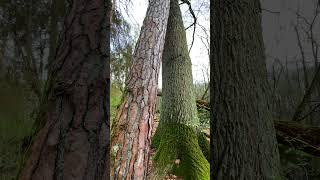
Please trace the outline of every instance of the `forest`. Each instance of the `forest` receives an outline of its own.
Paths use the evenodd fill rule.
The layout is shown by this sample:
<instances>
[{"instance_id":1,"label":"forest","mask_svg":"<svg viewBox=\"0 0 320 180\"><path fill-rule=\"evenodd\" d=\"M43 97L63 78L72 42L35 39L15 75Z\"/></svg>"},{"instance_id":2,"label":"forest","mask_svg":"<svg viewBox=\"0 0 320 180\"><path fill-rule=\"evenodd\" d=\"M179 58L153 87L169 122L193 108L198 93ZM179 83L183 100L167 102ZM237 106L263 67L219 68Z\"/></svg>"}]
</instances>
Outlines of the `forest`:
<instances>
[{"instance_id":1,"label":"forest","mask_svg":"<svg viewBox=\"0 0 320 180\"><path fill-rule=\"evenodd\" d=\"M160 179L209 180L320 180L320 68L319 64L320 22L320 1L316 0L155 0L80 0L67 1L58 0L0 0L0 180L48 180L109 179L156 180Z\"/></svg>"}]
</instances>

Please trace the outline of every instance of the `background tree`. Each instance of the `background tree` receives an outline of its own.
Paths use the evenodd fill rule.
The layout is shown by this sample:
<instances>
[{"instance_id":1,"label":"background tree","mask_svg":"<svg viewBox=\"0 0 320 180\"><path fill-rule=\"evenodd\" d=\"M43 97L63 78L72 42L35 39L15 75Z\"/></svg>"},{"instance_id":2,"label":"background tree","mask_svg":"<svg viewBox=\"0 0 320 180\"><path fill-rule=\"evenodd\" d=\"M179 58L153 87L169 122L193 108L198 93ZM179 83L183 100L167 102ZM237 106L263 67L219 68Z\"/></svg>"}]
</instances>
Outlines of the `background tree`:
<instances>
[{"instance_id":1,"label":"background tree","mask_svg":"<svg viewBox=\"0 0 320 180\"><path fill-rule=\"evenodd\" d=\"M123 95L125 88L125 83L127 79L131 60L132 59L133 49L134 44L132 36L130 33L132 27L122 15L119 7L115 7L112 18L111 35L111 60L110 64L111 70L111 74L112 86L113 86L120 90Z\"/></svg>"},{"instance_id":2,"label":"background tree","mask_svg":"<svg viewBox=\"0 0 320 180\"><path fill-rule=\"evenodd\" d=\"M43 0L35 2L36 1L30 1L25 0L21 1L5 1L0 4L1 14L1 26L3 27L0 31L0 41L5 45L3 46L4 56L6 60L4 64L7 69L11 67L16 75L16 80L27 85L31 91L35 94L37 100L40 100L43 86L47 76L47 71L46 66L55 53L55 49L57 45L59 34L62 28L63 15L65 14L66 4L63 0L49 1Z\"/></svg>"},{"instance_id":3,"label":"background tree","mask_svg":"<svg viewBox=\"0 0 320 180\"><path fill-rule=\"evenodd\" d=\"M197 116L197 109L195 99L192 75L192 66L188 51L186 36L178 0L170 0L170 10L168 22L162 62L162 94L160 123L155 136L159 139L157 150L154 160L159 173L172 173L187 179L209 179L209 164L202 152L198 144L196 129L199 125L199 120Z\"/></svg>"},{"instance_id":4,"label":"background tree","mask_svg":"<svg viewBox=\"0 0 320 180\"><path fill-rule=\"evenodd\" d=\"M40 116L44 120L45 124L38 134L33 144L30 156L21 174L20 179L106 179L108 174L108 138L109 128L108 124L109 112L109 71L106 65L109 57L108 53L109 41L108 31L110 30L110 19L111 5L110 1L97 0L91 1L76 0L71 2L71 7L70 11L66 17L62 42L53 61L50 63L49 76L46 86L46 92L42 106L46 108Z\"/></svg>"},{"instance_id":5,"label":"background tree","mask_svg":"<svg viewBox=\"0 0 320 180\"><path fill-rule=\"evenodd\" d=\"M63 26L63 19L68 2L60 0L50 1L46 0L32 1L27 0L15 1L9 1L5 0L0 2L0 49L1 53L0 88L2 97L15 97L9 101L11 105L7 106L7 101L0 101L3 105L16 110L14 111L7 111L4 109L0 110L0 132L3 132L0 141L0 159L4 160L0 166L0 179L11 179L16 176L18 170L24 159L25 152L28 147L32 134L36 131L33 125L36 118L44 88L48 70L49 54L55 55L55 49L57 48L58 38ZM3 115L7 112L16 112L9 116ZM53 33L52 27L57 33Z\"/></svg>"},{"instance_id":6,"label":"background tree","mask_svg":"<svg viewBox=\"0 0 320 180\"><path fill-rule=\"evenodd\" d=\"M111 163L111 179L131 178L136 179L145 179L148 165L152 126L154 118L157 93L158 77L163 48L169 11L169 1L165 0L151 0L147 11L137 44L136 45L126 85L126 93L123 101L118 110L117 116L112 125L112 138L111 155L113 159Z\"/></svg>"},{"instance_id":7,"label":"background tree","mask_svg":"<svg viewBox=\"0 0 320 180\"><path fill-rule=\"evenodd\" d=\"M259 0L238 2L218 0L212 4L212 27L213 37L211 41L213 51L211 55L211 106L212 117L211 121L212 125L213 147L213 163L215 166L212 171L215 179L266 179L279 178L280 174L280 166L279 155L272 118L270 96L270 89L268 85L261 25L261 9Z\"/></svg>"}]
</instances>

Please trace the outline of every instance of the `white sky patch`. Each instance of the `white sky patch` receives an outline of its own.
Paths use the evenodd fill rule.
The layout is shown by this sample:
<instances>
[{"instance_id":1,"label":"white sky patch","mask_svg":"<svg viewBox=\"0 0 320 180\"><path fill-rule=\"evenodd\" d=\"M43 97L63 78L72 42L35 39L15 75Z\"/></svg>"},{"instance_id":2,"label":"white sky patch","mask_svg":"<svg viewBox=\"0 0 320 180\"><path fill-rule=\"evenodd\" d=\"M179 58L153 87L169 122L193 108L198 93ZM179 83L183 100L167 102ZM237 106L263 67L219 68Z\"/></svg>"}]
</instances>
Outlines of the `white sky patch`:
<instances>
[{"instance_id":1,"label":"white sky patch","mask_svg":"<svg viewBox=\"0 0 320 180\"><path fill-rule=\"evenodd\" d=\"M209 20L210 16L209 7L209 0L200 0L196 1L192 0L191 3L194 12L197 18L197 24L195 34L194 42L190 53L190 57L192 62L192 67L193 79L194 83L199 83L208 82L209 76L209 56L208 52L209 44L208 45L209 39L210 24ZM148 0L134 0L124 7L120 5L121 10L124 17L132 26L132 36L135 36L135 41L138 38L143 21L145 17L148 5ZM186 4L182 4L184 5L180 5L185 27L187 27L193 23L193 19L190 13ZM189 49L192 41L193 27L191 27L186 31L188 45ZM162 85L161 70L160 68L159 82L159 86L161 89Z\"/></svg>"}]
</instances>

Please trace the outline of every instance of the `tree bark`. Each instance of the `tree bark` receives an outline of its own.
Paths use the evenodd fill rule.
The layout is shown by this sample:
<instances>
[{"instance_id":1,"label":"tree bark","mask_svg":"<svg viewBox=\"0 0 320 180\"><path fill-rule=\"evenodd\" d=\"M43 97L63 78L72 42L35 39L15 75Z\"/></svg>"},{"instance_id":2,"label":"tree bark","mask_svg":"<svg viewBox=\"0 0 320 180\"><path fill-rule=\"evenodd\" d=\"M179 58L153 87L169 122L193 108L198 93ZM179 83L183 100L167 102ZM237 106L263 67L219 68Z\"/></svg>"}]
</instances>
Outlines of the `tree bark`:
<instances>
[{"instance_id":1,"label":"tree bark","mask_svg":"<svg viewBox=\"0 0 320 180\"><path fill-rule=\"evenodd\" d=\"M50 63L49 76L46 92L42 106L46 108L42 115L40 115L45 123L35 138L28 161L27 161L21 174L19 179L26 180L81 179L108 179L108 161L109 107L109 74L107 64L109 61L109 35L110 25L108 17L111 6L109 1L97 0L88 1L82 0L74 0L71 5L71 9L65 20L65 27L63 41L58 50L56 58Z\"/></svg>"},{"instance_id":2,"label":"tree bark","mask_svg":"<svg viewBox=\"0 0 320 180\"><path fill-rule=\"evenodd\" d=\"M261 9L259 0L246 1L216 0L212 5L212 26L213 35L211 39L212 48L211 61L211 95L210 99L211 109L211 129L213 138L211 142L213 155L213 179L242 180L268 179L279 178L280 162L275 130L273 124L271 110L270 93L271 89L268 85L261 25Z\"/></svg>"},{"instance_id":3,"label":"tree bark","mask_svg":"<svg viewBox=\"0 0 320 180\"><path fill-rule=\"evenodd\" d=\"M134 179L136 180L145 179L147 172L151 139L152 126L154 118L157 93L158 77L164 42L169 11L169 0L150 0L146 15L134 53L127 83L127 93L122 104L119 109L117 116L112 128L112 141L111 154L114 159L111 164L111 179Z\"/></svg>"},{"instance_id":4,"label":"tree bark","mask_svg":"<svg viewBox=\"0 0 320 180\"><path fill-rule=\"evenodd\" d=\"M193 87L192 66L188 51L186 35L184 28L183 22L178 0L170 0L170 11L169 16L162 62L162 94L160 123L155 136L155 140L159 142L157 146L157 151L154 160L157 170L156 174L161 175L168 173L172 173L185 179L209 179L209 164L202 152L198 142L198 138L196 132L196 128L199 124ZM176 159L179 159L179 164L174 163ZM165 169L169 166L172 166L172 169Z\"/></svg>"}]
</instances>

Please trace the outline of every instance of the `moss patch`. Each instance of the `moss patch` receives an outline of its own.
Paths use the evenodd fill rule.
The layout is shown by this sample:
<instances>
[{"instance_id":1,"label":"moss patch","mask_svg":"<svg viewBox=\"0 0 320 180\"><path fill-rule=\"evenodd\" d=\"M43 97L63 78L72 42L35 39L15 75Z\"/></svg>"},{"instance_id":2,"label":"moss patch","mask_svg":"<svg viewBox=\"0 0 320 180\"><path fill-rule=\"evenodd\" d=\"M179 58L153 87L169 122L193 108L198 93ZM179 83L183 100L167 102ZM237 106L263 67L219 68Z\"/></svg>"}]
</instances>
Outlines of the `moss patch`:
<instances>
[{"instance_id":1,"label":"moss patch","mask_svg":"<svg viewBox=\"0 0 320 180\"><path fill-rule=\"evenodd\" d=\"M206 137L206 136L203 132L199 131L201 132L198 132L198 142L203 154L204 154L204 155L208 162L210 162L210 149L209 142Z\"/></svg>"},{"instance_id":2,"label":"moss patch","mask_svg":"<svg viewBox=\"0 0 320 180\"><path fill-rule=\"evenodd\" d=\"M154 135L152 138L152 140L151 144L152 148L157 148L159 146L161 139L161 123L159 123L159 126L158 126Z\"/></svg>"},{"instance_id":3,"label":"moss patch","mask_svg":"<svg viewBox=\"0 0 320 180\"><path fill-rule=\"evenodd\" d=\"M209 177L210 171L209 164L202 152L199 146L198 142L198 138L196 132L191 128L185 125L181 124L163 124L161 131L158 132L161 139L158 145L157 151L154 160L156 168L156 172L159 176L163 176L168 173L174 174L178 176L182 177L186 180L208 180L211 178Z\"/></svg>"}]
</instances>

